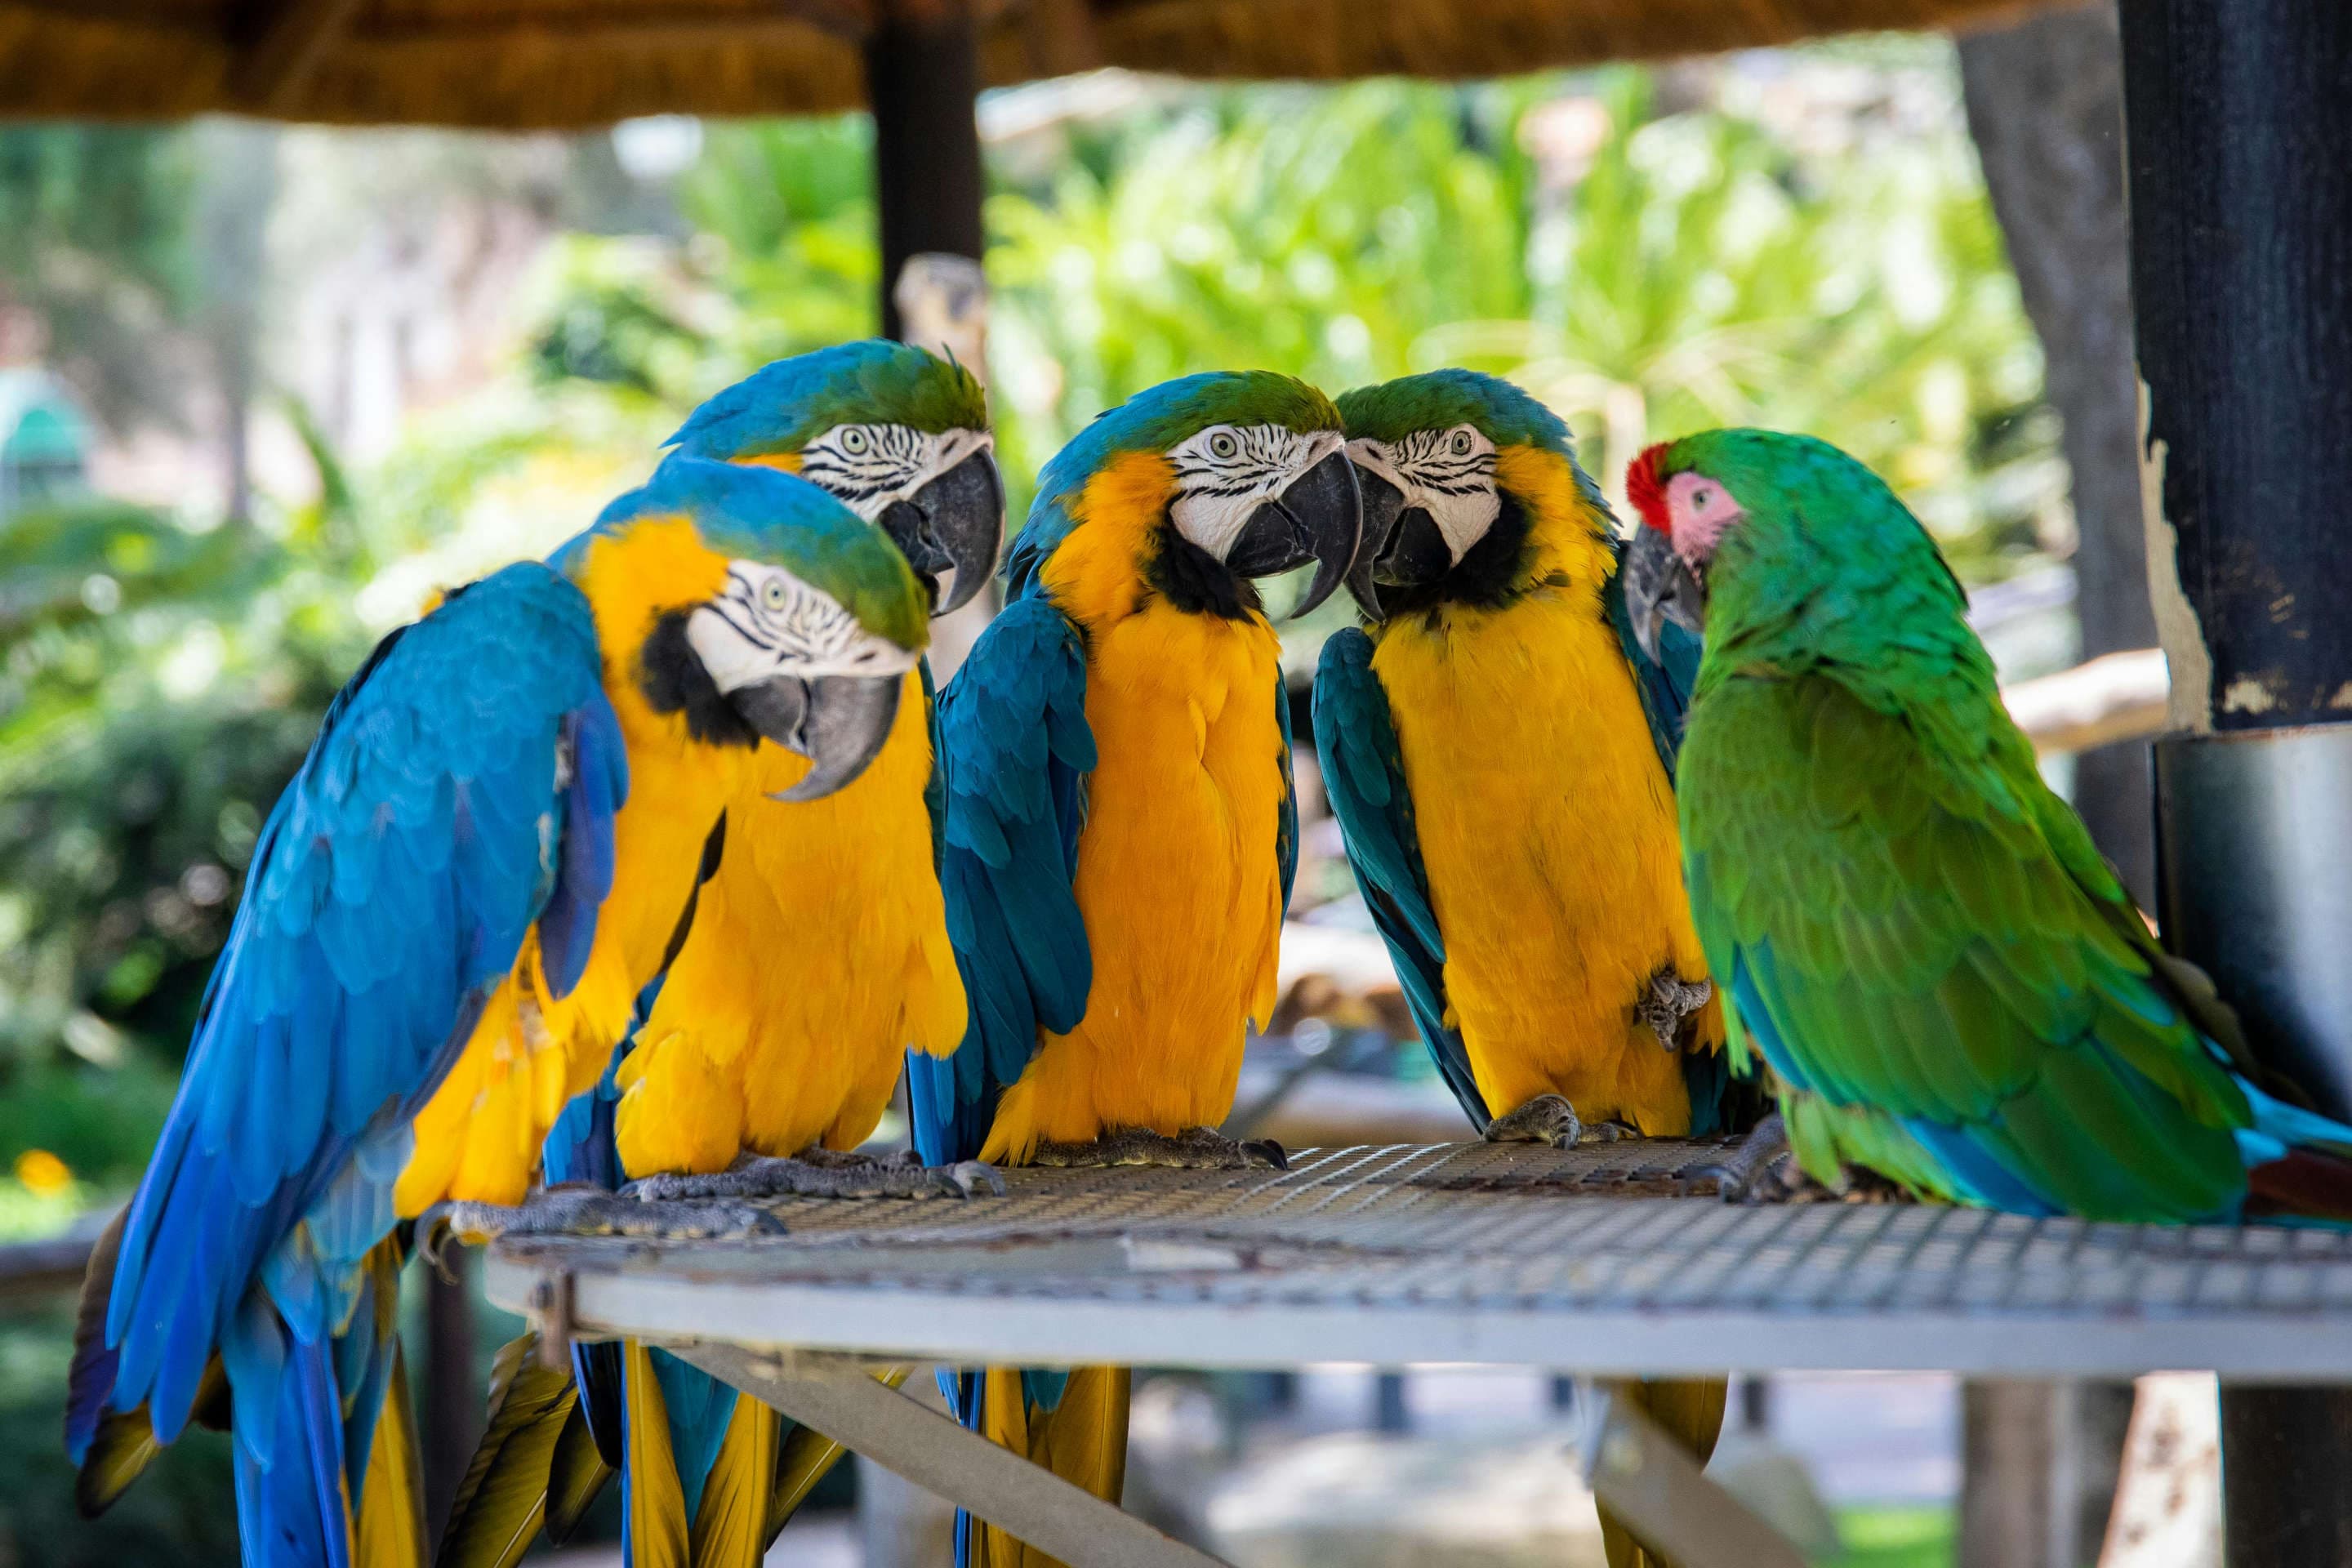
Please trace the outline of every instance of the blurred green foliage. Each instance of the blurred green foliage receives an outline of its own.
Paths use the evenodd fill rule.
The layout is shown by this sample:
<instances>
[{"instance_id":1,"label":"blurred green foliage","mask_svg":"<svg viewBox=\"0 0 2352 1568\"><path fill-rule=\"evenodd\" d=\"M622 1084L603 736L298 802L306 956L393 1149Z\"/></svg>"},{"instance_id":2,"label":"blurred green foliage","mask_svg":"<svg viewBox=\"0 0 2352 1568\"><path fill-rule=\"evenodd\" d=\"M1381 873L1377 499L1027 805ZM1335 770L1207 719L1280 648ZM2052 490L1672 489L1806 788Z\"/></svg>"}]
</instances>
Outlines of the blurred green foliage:
<instances>
[{"instance_id":1,"label":"blurred green foliage","mask_svg":"<svg viewBox=\"0 0 2352 1568\"><path fill-rule=\"evenodd\" d=\"M1640 444L1708 423L1760 422L1825 434L1887 473L1923 512L1967 577L1997 577L2029 552L2063 490L2037 358L1967 140L1947 46L1899 41L1769 57L1662 77L1629 68L1462 88L1382 80L1334 89L1139 86L1116 113L1029 88L1017 132L991 145L988 216L992 397L1017 520L1036 466L1099 409L1163 377L1215 365L1270 365L1334 388L1454 363L1515 376L1559 407L1607 488ZM389 458L347 477L301 408L290 410L323 478L317 502L200 533L176 519L110 504L11 520L0 532L0 1089L23 1110L0 1129L0 1166L25 1146L50 1146L101 1185L128 1175L152 1125L257 827L372 623L407 618L427 588L523 548L503 533L466 552L487 513L578 515L635 474L688 407L768 359L873 331L877 279L869 127L850 119L710 124L698 162L672 184L673 233L558 238L526 289L509 368L464 398L415 418ZM170 194L188 153L168 132L0 131L0 296L41 305L41 282L80 256L154 312L184 300L189 225ZM1287 634L1297 660L1349 613L1342 601ZM592 500L545 500L558 482L605 488Z\"/></svg>"}]
</instances>

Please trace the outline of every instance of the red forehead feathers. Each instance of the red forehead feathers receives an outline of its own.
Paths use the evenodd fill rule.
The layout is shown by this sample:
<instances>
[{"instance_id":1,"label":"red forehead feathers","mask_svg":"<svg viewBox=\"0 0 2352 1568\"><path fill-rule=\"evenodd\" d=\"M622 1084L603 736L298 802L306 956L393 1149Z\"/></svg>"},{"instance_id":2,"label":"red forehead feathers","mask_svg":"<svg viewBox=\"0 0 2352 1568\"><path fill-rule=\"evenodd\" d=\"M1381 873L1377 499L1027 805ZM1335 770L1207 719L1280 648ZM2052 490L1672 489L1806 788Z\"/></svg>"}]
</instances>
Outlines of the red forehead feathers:
<instances>
[{"instance_id":1,"label":"red forehead feathers","mask_svg":"<svg viewBox=\"0 0 2352 1568\"><path fill-rule=\"evenodd\" d=\"M1668 510L1665 489L1659 471L1666 443L1659 443L1647 447L1629 466L1626 481L1628 499L1647 526L1670 536L1672 531Z\"/></svg>"}]
</instances>

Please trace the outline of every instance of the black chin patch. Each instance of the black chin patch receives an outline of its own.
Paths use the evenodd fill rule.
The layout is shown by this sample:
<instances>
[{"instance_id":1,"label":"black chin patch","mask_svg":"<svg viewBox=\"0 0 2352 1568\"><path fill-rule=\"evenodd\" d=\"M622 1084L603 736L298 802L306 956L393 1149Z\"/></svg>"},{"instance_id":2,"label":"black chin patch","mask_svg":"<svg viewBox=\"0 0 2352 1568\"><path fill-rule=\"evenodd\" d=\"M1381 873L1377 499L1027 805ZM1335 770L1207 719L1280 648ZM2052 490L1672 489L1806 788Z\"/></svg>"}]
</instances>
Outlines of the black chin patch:
<instances>
[{"instance_id":1,"label":"black chin patch","mask_svg":"<svg viewBox=\"0 0 2352 1568\"><path fill-rule=\"evenodd\" d=\"M1499 609L1517 600L1536 586L1526 576L1531 520L1522 504L1507 490L1498 490L1499 510L1494 522L1449 573L1429 583L1411 587L1380 586L1379 595L1384 615L1390 618L1455 605L1475 608Z\"/></svg>"},{"instance_id":2,"label":"black chin patch","mask_svg":"<svg viewBox=\"0 0 2352 1568\"><path fill-rule=\"evenodd\" d=\"M640 651L635 677L644 698L657 713L683 712L690 738L704 744L755 748L761 737L719 692L687 637L688 609L679 608L661 615Z\"/></svg>"},{"instance_id":3,"label":"black chin patch","mask_svg":"<svg viewBox=\"0 0 2352 1568\"><path fill-rule=\"evenodd\" d=\"M1261 607L1261 599L1255 584L1239 577L1222 562L1183 536L1171 523L1163 521L1155 531L1154 545L1143 566L1147 584L1175 608L1189 614L1206 614L1231 620L1243 620Z\"/></svg>"}]
</instances>

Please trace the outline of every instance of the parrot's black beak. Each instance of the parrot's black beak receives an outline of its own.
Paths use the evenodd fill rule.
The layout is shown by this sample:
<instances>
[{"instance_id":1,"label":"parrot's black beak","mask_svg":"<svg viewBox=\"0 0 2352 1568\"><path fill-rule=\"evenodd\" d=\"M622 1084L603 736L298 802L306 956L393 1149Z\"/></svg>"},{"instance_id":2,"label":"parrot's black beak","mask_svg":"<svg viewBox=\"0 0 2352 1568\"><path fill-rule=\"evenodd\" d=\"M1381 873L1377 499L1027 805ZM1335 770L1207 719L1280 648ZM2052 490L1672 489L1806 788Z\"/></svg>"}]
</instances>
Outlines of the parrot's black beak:
<instances>
[{"instance_id":1,"label":"parrot's black beak","mask_svg":"<svg viewBox=\"0 0 2352 1568\"><path fill-rule=\"evenodd\" d=\"M1653 663L1660 662L1659 647L1664 624L1669 620L1695 636L1703 636L1706 594L1703 579L1675 552L1666 533L1645 525L1638 530L1625 548L1620 571L1629 615L1637 641Z\"/></svg>"},{"instance_id":2,"label":"parrot's black beak","mask_svg":"<svg viewBox=\"0 0 2352 1568\"><path fill-rule=\"evenodd\" d=\"M1359 464L1356 473L1362 499L1363 521L1359 547L1347 578L1349 592L1364 613L1374 620L1383 618L1374 576L1376 560L1392 532L1404 508L1404 494L1377 471Z\"/></svg>"},{"instance_id":3,"label":"parrot's black beak","mask_svg":"<svg viewBox=\"0 0 2352 1568\"><path fill-rule=\"evenodd\" d=\"M1314 563L1318 568L1307 591L1290 614L1295 619L1322 604L1347 575L1356 554L1361 530L1361 503L1356 471L1343 451L1336 451L1294 479L1281 495L1260 505L1226 553L1224 563L1236 576L1254 579L1276 575Z\"/></svg>"},{"instance_id":4,"label":"parrot's black beak","mask_svg":"<svg viewBox=\"0 0 2352 1568\"><path fill-rule=\"evenodd\" d=\"M984 449L974 452L953 468L929 481L908 500L893 500L877 521L931 593L934 616L948 614L968 603L993 572L1003 531L1005 493L992 453Z\"/></svg>"},{"instance_id":5,"label":"parrot's black beak","mask_svg":"<svg viewBox=\"0 0 2352 1568\"><path fill-rule=\"evenodd\" d=\"M813 766L798 783L772 797L790 802L813 801L833 794L856 780L887 743L895 721L905 679L902 674L885 677L824 676L810 680L782 676L736 690L729 700L761 736L812 760Z\"/></svg>"}]
</instances>

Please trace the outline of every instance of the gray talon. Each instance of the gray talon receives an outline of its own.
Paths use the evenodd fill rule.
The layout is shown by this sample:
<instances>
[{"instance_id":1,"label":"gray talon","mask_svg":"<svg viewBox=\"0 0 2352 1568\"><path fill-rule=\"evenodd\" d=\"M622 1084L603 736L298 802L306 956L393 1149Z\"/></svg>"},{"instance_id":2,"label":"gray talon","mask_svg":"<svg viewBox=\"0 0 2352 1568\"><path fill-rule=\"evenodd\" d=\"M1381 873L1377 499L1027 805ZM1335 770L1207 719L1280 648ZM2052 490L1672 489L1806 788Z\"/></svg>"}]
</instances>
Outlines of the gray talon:
<instances>
[{"instance_id":1,"label":"gray talon","mask_svg":"<svg viewBox=\"0 0 2352 1568\"><path fill-rule=\"evenodd\" d=\"M783 1233L782 1223L763 1211L739 1204L686 1204L643 1191L640 1183L616 1193L580 1183L534 1191L517 1207L457 1201L436 1205L419 1221L420 1247L438 1268L449 1239L478 1243L502 1237L615 1237L678 1239L702 1239Z\"/></svg>"},{"instance_id":2,"label":"gray talon","mask_svg":"<svg viewBox=\"0 0 2352 1568\"><path fill-rule=\"evenodd\" d=\"M1172 1137L1146 1129L1128 1127L1110 1130L1096 1142L1080 1143L1042 1142L1032 1156L1032 1164L1057 1168L1133 1166L1186 1169L1289 1169L1286 1153L1275 1140L1236 1141L1204 1126L1189 1128Z\"/></svg>"},{"instance_id":3,"label":"gray talon","mask_svg":"<svg viewBox=\"0 0 2352 1568\"><path fill-rule=\"evenodd\" d=\"M1482 1135L1489 1142L1538 1142L1562 1149L1573 1148L1584 1135L1584 1126L1570 1102L1559 1094L1545 1094L1535 1097L1513 1111L1491 1121Z\"/></svg>"},{"instance_id":4,"label":"gray talon","mask_svg":"<svg viewBox=\"0 0 2352 1568\"><path fill-rule=\"evenodd\" d=\"M1731 1152L1720 1160L1692 1168L1685 1178L1685 1186L1711 1178L1717 1181L1718 1194L1725 1202L1767 1201L1776 1194L1785 1197L1793 1191L1785 1166L1792 1163L1782 1118L1776 1110L1760 1121Z\"/></svg>"},{"instance_id":5,"label":"gray talon","mask_svg":"<svg viewBox=\"0 0 2352 1568\"><path fill-rule=\"evenodd\" d=\"M632 1185L631 1194L646 1201L782 1198L793 1196L830 1198L971 1196L993 1180L993 1192L1003 1193L1002 1178L978 1161L935 1169L901 1158L882 1159L827 1151L818 1157L739 1159L728 1171L708 1174L647 1177Z\"/></svg>"},{"instance_id":6,"label":"gray talon","mask_svg":"<svg viewBox=\"0 0 2352 1568\"><path fill-rule=\"evenodd\" d=\"M1670 1052L1677 1048L1685 1021L1704 1008L1714 994L1711 981L1685 982L1669 967L1663 968L1651 978L1646 994L1634 1005L1635 1016L1652 1029L1662 1047Z\"/></svg>"}]
</instances>

